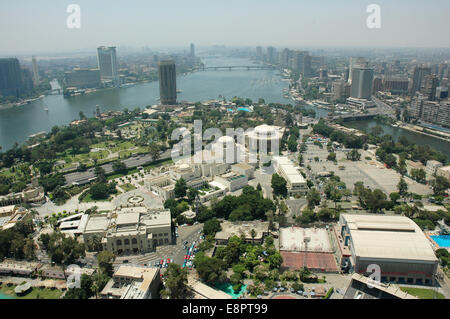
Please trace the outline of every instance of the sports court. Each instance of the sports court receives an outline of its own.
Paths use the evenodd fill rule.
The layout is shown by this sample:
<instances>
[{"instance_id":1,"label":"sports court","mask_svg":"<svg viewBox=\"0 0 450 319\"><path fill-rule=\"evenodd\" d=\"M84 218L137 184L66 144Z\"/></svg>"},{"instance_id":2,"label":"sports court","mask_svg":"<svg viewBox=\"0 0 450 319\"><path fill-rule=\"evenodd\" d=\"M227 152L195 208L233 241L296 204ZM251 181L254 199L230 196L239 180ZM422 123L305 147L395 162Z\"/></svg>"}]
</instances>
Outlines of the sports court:
<instances>
[{"instance_id":1,"label":"sports court","mask_svg":"<svg viewBox=\"0 0 450 319\"><path fill-rule=\"evenodd\" d=\"M335 258L333 253L311 252L297 252L279 251L283 259L283 262L281 266L283 268L292 270L299 269L306 267L310 270L316 272L338 272L338 269Z\"/></svg>"},{"instance_id":2,"label":"sports court","mask_svg":"<svg viewBox=\"0 0 450 319\"><path fill-rule=\"evenodd\" d=\"M333 252L330 242L328 234L326 229L320 228L311 228L291 227L280 229L280 250L289 251L298 251L321 252Z\"/></svg>"},{"instance_id":3,"label":"sports court","mask_svg":"<svg viewBox=\"0 0 450 319\"><path fill-rule=\"evenodd\" d=\"M289 227L280 229L280 235L279 239L280 245L280 252L283 258L283 262L282 267L293 270L305 267L313 271L320 272L338 272L338 269L327 230L322 228L311 228Z\"/></svg>"}]
</instances>

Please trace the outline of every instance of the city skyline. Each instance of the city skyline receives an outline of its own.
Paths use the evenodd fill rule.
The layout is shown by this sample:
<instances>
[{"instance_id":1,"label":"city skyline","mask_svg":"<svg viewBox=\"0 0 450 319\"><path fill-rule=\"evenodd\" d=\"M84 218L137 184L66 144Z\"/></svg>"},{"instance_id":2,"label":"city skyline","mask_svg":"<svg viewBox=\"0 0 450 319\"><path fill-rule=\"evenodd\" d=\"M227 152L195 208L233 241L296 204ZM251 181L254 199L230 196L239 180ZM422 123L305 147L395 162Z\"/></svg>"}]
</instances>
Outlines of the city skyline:
<instances>
[{"instance_id":1,"label":"city skyline","mask_svg":"<svg viewBox=\"0 0 450 319\"><path fill-rule=\"evenodd\" d=\"M113 45L159 48L188 46L192 41L197 47L216 45L239 46L252 46L263 45L300 47L305 46L372 47L449 48L450 42L441 35L449 30L445 14L450 8L448 1L437 0L425 3L415 1L377 2L381 10L381 29L371 29L367 27L366 20L370 14L366 10L373 1L348 1L344 4L326 0L319 3L311 4L304 1L291 1L287 0L279 2L259 1L216 3L201 1L195 6L179 1L168 4L137 1L131 6L116 4L112 6L105 6L105 1L88 2L83 0L77 2L81 9L81 29L69 29L66 25L66 21L70 14L66 12L69 2L44 0L38 3L30 2L0 4L0 30L14 30L14 32L0 32L0 40L4 44L0 54L22 54L34 52L59 52L75 50L82 50L103 45ZM170 13L171 24L165 23Z\"/></svg>"}]
</instances>

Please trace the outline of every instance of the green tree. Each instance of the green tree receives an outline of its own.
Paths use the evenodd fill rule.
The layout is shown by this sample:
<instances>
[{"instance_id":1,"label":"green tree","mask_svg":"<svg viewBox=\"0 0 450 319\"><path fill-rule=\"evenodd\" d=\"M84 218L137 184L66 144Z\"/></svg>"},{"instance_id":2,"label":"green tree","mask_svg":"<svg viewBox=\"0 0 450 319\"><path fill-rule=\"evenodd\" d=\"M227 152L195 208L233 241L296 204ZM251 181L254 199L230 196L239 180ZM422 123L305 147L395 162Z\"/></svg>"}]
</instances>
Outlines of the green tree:
<instances>
[{"instance_id":1,"label":"green tree","mask_svg":"<svg viewBox=\"0 0 450 319\"><path fill-rule=\"evenodd\" d=\"M207 283L212 283L218 281L222 281L224 278L224 274L223 272L224 268L224 264L222 260L218 258L205 256L204 253L198 252L194 259L194 264L198 274L201 280Z\"/></svg>"},{"instance_id":2,"label":"green tree","mask_svg":"<svg viewBox=\"0 0 450 319\"><path fill-rule=\"evenodd\" d=\"M218 219L214 218L210 220L209 220L204 223L203 231L205 235L215 234L217 232L221 230L221 227L220 222Z\"/></svg>"},{"instance_id":3,"label":"green tree","mask_svg":"<svg viewBox=\"0 0 450 319\"><path fill-rule=\"evenodd\" d=\"M443 195L445 194L446 190L450 188L450 183L445 177L441 176L436 176L436 177L431 183L434 194L435 195Z\"/></svg>"},{"instance_id":4,"label":"green tree","mask_svg":"<svg viewBox=\"0 0 450 319\"><path fill-rule=\"evenodd\" d=\"M359 161L361 156L361 155L358 151L357 149L352 149L351 151L347 153L347 159L353 161Z\"/></svg>"},{"instance_id":5,"label":"green tree","mask_svg":"<svg viewBox=\"0 0 450 319\"><path fill-rule=\"evenodd\" d=\"M167 269L165 280L165 289L161 291L161 297L165 298L174 299L186 299L188 295L187 282L188 282L187 275L187 270L180 267L182 266L172 263L170 263Z\"/></svg>"},{"instance_id":6,"label":"green tree","mask_svg":"<svg viewBox=\"0 0 450 319\"><path fill-rule=\"evenodd\" d=\"M112 164L113 171L116 173L123 173L127 171L126 165L122 162L118 160Z\"/></svg>"},{"instance_id":7,"label":"green tree","mask_svg":"<svg viewBox=\"0 0 450 319\"><path fill-rule=\"evenodd\" d=\"M187 190L187 185L185 180L181 178L176 182L174 190L175 196L177 198L181 198L186 196Z\"/></svg>"},{"instance_id":8,"label":"green tree","mask_svg":"<svg viewBox=\"0 0 450 319\"><path fill-rule=\"evenodd\" d=\"M408 185L404 179L402 177L397 185L398 192L403 198L407 193L408 189Z\"/></svg>"},{"instance_id":9,"label":"green tree","mask_svg":"<svg viewBox=\"0 0 450 319\"><path fill-rule=\"evenodd\" d=\"M286 196L287 194L287 186L286 188L287 183L285 179L276 173L275 172L272 176L271 183L274 195L278 196L278 195L282 196Z\"/></svg>"},{"instance_id":10,"label":"green tree","mask_svg":"<svg viewBox=\"0 0 450 319\"><path fill-rule=\"evenodd\" d=\"M308 191L306 198L308 202L308 206L309 208L313 208L317 205L319 205L321 201L321 197L319 192L314 188L313 188Z\"/></svg>"},{"instance_id":11,"label":"green tree","mask_svg":"<svg viewBox=\"0 0 450 319\"><path fill-rule=\"evenodd\" d=\"M97 260L100 270L109 276L113 276L112 275L114 271L113 267L113 263L116 257L114 253L107 251L102 251L97 254Z\"/></svg>"}]
</instances>

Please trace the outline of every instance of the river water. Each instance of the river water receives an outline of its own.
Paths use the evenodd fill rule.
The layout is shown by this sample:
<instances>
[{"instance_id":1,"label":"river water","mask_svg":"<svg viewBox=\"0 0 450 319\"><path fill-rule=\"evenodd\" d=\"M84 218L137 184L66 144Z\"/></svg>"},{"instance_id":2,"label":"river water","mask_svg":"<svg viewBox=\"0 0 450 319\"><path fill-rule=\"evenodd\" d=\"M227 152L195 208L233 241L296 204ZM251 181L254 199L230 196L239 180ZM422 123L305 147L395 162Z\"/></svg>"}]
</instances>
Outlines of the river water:
<instances>
[{"instance_id":1,"label":"river water","mask_svg":"<svg viewBox=\"0 0 450 319\"><path fill-rule=\"evenodd\" d=\"M61 95L49 95L30 104L7 109L0 109L0 144L4 151L11 148L15 142L21 144L32 134L42 131L49 131L54 125L66 125L78 118L80 110L88 117L92 116L98 104L101 111L131 109L138 107L142 109L149 105L157 104L159 96L159 82L154 82L140 83L130 87L103 90L85 95L65 98ZM216 99L221 95L229 99L235 96L256 100L262 97L267 102L289 103L293 104L293 101L283 97L283 89L288 87L288 81L283 81L277 70L229 70L225 71L201 71L177 77L177 88L183 91L178 96L179 102L184 100L193 102L211 99ZM386 134L392 134L395 138L404 135L416 143L427 144L443 152L450 158L450 143L401 129L383 125L382 126ZM253 61L243 58L221 57L204 57L203 61L206 66L252 65ZM357 128L370 128L376 125L374 121L358 121L350 124ZM311 107L317 111L317 116L326 116L328 111Z\"/></svg>"},{"instance_id":2,"label":"river water","mask_svg":"<svg viewBox=\"0 0 450 319\"><path fill-rule=\"evenodd\" d=\"M80 110L88 117L92 116L98 104L101 111L143 108L149 105L157 104L159 96L159 82L149 82L137 84L131 87L104 90L85 95L65 98L61 95L49 95L33 103L13 108L0 110L0 145L5 150L10 149L15 142L22 143L32 134L42 131L49 131L54 125L65 125L78 118ZM284 98L282 90L288 87L288 81L282 81L277 70L228 70L226 71L201 71L177 77L177 88L183 92L177 96L179 101L183 100L195 102L211 99L216 99L221 95L229 99L235 96L254 99L263 98L268 102L291 103L293 102ZM203 58L205 66L251 65L253 63L247 59L239 58L219 57L221 58Z\"/></svg>"},{"instance_id":3,"label":"river water","mask_svg":"<svg viewBox=\"0 0 450 319\"><path fill-rule=\"evenodd\" d=\"M384 131L382 135L388 134L393 136L394 140L397 141L401 136L405 136L408 140L417 144L421 144L428 145L433 148L443 153L447 156L447 160L450 160L450 143L430 136L414 132L397 127L393 127L373 120L362 120L358 121L346 122L345 125L352 127L357 129L364 130L368 133L370 133L373 127L377 125L381 126Z\"/></svg>"}]
</instances>

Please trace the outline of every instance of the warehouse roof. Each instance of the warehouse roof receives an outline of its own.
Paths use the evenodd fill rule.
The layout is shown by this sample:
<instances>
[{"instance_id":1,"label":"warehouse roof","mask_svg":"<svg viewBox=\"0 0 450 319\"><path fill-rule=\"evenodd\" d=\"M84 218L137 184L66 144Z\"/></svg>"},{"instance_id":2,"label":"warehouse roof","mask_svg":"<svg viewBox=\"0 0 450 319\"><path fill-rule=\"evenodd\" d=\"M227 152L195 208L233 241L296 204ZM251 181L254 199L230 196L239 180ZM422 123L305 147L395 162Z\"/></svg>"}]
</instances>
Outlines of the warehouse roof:
<instances>
[{"instance_id":1,"label":"warehouse roof","mask_svg":"<svg viewBox=\"0 0 450 319\"><path fill-rule=\"evenodd\" d=\"M346 222L350 232L356 256L363 258L398 259L409 260L417 260L431 262L438 262L430 243L418 225L408 218L403 216L358 215L351 214L342 214L341 216Z\"/></svg>"}]
</instances>

